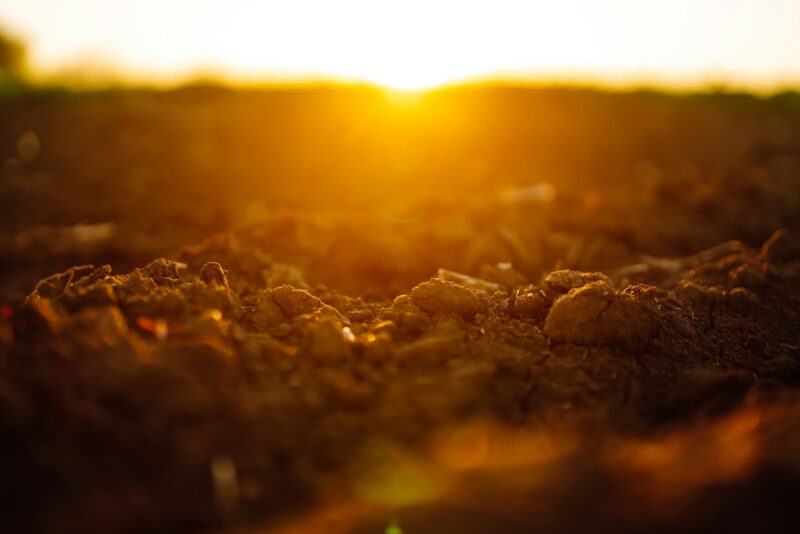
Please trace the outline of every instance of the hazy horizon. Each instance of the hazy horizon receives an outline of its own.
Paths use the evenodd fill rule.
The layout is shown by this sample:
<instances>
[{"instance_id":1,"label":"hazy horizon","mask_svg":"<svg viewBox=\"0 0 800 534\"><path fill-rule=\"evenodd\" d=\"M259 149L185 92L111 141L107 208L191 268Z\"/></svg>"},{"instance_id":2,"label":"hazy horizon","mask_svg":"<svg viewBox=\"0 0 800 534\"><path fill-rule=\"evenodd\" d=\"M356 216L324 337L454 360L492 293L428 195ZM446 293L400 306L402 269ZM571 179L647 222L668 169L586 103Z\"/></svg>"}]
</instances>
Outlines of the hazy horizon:
<instances>
[{"instance_id":1,"label":"hazy horizon","mask_svg":"<svg viewBox=\"0 0 800 534\"><path fill-rule=\"evenodd\" d=\"M426 88L453 83L497 80L506 82L583 84L606 86L651 86L678 89L694 89L717 85L761 91L800 87L800 3L789 0L755 1L682 0L639 2L632 0L540 2L501 0L493 2L366 2L354 0L333 3L309 1L281 2L178 0L163 5L155 0L58 1L52 0L0 1L0 27L23 40L29 48L31 74L35 77L81 77L164 84L205 76L233 82L364 82L396 88Z\"/></svg>"}]
</instances>

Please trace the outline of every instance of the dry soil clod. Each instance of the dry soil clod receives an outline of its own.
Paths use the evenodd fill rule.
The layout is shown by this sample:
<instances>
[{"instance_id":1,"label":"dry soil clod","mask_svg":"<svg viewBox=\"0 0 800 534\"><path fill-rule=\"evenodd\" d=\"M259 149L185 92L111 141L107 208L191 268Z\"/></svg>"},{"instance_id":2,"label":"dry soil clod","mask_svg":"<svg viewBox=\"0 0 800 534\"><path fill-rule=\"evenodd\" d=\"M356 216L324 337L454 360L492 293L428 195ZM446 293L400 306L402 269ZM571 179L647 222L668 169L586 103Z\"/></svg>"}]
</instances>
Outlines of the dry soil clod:
<instances>
[{"instance_id":1,"label":"dry soil clod","mask_svg":"<svg viewBox=\"0 0 800 534\"><path fill-rule=\"evenodd\" d=\"M560 293L566 293L573 289L580 288L591 282L601 281L610 284L611 281L609 277L601 273L595 272L591 273L587 273L570 270L558 270L547 275L545 279L545 285L554 291Z\"/></svg>"},{"instance_id":2,"label":"dry soil clod","mask_svg":"<svg viewBox=\"0 0 800 534\"><path fill-rule=\"evenodd\" d=\"M654 333L655 323L649 311L641 304L627 294L616 292L607 281L599 280L571 290L554 302L545 320L544 333L553 340L585 345L620 345L629 349L637 349L643 347Z\"/></svg>"},{"instance_id":3,"label":"dry soil clod","mask_svg":"<svg viewBox=\"0 0 800 534\"><path fill-rule=\"evenodd\" d=\"M466 319L472 319L477 314L485 312L489 305L488 299L483 292L471 289L449 281L433 278L427 282L420 284L411 290L410 297L413 303L426 312L456 315Z\"/></svg>"},{"instance_id":4,"label":"dry soil clod","mask_svg":"<svg viewBox=\"0 0 800 534\"><path fill-rule=\"evenodd\" d=\"M200 280L207 284L225 287L229 287L228 283L227 274L220 264L216 262L208 262L202 266L199 273Z\"/></svg>"}]
</instances>

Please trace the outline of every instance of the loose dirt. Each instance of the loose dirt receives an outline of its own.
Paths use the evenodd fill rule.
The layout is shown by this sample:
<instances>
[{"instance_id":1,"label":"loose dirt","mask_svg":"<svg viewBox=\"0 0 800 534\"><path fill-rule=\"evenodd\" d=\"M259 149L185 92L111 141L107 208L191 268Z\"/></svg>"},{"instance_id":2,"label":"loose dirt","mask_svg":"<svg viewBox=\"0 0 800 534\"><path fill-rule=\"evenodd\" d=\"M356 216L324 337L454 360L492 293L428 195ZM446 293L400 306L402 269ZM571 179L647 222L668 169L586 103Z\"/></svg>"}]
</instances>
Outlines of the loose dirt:
<instances>
[{"instance_id":1,"label":"loose dirt","mask_svg":"<svg viewBox=\"0 0 800 534\"><path fill-rule=\"evenodd\" d=\"M587 125L613 124L613 109L639 110L615 138L628 140L624 154L645 150L631 140L640 130L706 162L733 153L740 165L720 165L707 175L692 165L637 166L644 181L582 181L514 183L487 181L480 192L458 190L456 172L440 190L406 198L392 207L288 207L228 218L216 234L197 200L246 212L248 190L201 180L196 191L181 177L166 191L145 173L132 181L100 182L75 175L74 191L52 191L53 179L32 173L4 178L6 217L0 241L7 251L0 316L0 470L3 476L2 523L9 532L526 532L709 532L795 531L800 477L800 328L799 161L791 132L779 137L788 107L769 122L768 107L735 112L720 105L630 96L622 103L581 95L594 117ZM98 126L120 113L141 118L168 108L181 128L210 120L186 94L177 106L165 97L119 102L55 106L60 114L96 113ZM79 195L101 196L98 183L130 204L89 203ZM731 142L718 131L728 124L758 124ZM241 120L255 103L233 108L220 95L216 107ZM681 136L703 131L721 143L694 147ZM516 138L502 138L504 163L529 152L512 150ZM88 206L100 214L92 223L68 214ZM231 172L269 167L245 157ZM134 153L149 143L134 136L122 143ZM48 227L37 220L50 210L64 219ZM613 144L599 149L627 170ZM687 127L682 104L703 128ZM188 234L169 225L184 215ZM507 110L525 108L504 95ZM598 139L597 129L586 127L586 139ZM42 155L53 137L42 134Z\"/></svg>"}]
</instances>

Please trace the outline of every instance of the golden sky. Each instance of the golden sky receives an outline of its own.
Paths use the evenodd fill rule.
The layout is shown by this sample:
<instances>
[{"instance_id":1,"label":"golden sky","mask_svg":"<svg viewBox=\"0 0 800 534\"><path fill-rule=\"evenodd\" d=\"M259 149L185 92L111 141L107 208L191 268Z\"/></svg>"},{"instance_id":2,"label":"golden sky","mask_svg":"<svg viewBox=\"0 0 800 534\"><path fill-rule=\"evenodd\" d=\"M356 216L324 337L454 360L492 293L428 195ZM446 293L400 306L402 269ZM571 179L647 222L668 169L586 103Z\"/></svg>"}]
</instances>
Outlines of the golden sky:
<instances>
[{"instance_id":1,"label":"golden sky","mask_svg":"<svg viewBox=\"0 0 800 534\"><path fill-rule=\"evenodd\" d=\"M199 72L213 73L246 80L277 79L336 79L363 80L399 88L418 88L467 79L501 78L612 83L647 83L693 86L712 82L755 88L769 88L800 83L800 0L396 0L0 0L0 25L27 40L36 73L51 73L78 65L93 65L135 79L172 80Z\"/></svg>"}]
</instances>

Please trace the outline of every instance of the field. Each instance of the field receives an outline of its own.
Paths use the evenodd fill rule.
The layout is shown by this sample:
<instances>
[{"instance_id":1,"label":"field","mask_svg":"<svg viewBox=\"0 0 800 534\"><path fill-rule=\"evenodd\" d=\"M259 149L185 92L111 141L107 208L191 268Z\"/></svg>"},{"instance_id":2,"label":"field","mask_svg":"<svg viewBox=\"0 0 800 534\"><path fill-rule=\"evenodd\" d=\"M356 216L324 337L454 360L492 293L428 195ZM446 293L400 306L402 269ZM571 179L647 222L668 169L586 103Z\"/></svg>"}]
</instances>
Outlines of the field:
<instances>
[{"instance_id":1,"label":"field","mask_svg":"<svg viewBox=\"0 0 800 534\"><path fill-rule=\"evenodd\" d=\"M417 95L339 86L238 89L199 85L172 91L120 90L89 94L38 90L0 99L0 467L4 477L0 530L24 532L504 532L725 532L792 531L800 484L800 328L800 95L786 93L767 98L731 93L675 94L513 86L464 86Z\"/></svg>"}]
</instances>

